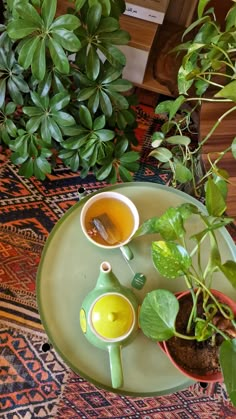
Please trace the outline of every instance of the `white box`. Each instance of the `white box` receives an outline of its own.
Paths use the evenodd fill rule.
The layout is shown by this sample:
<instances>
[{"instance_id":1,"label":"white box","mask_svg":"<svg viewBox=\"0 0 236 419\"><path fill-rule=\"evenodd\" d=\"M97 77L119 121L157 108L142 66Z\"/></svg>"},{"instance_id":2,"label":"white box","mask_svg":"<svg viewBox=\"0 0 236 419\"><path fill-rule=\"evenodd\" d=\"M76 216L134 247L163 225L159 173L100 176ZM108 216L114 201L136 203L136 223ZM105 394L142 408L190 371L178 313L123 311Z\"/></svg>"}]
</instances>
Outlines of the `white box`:
<instances>
[{"instance_id":1,"label":"white box","mask_svg":"<svg viewBox=\"0 0 236 419\"><path fill-rule=\"evenodd\" d=\"M169 2L169 0L162 0L158 1L152 0L146 0L139 1L141 0L131 1L133 0L129 1L126 1L126 9L124 13L125 14L133 17L152 22L160 24L162 24L164 19Z\"/></svg>"},{"instance_id":2,"label":"white box","mask_svg":"<svg viewBox=\"0 0 236 419\"><path fill-rule=\"evenodd\" d=\"M123 73L123 77L131 82L140 84L143 82L150 51L147 51L136 48L126 45L122 46L119 46L119 49L125 54L126 58L126 65L124 68Z\"/></svg>"}]
</instances>

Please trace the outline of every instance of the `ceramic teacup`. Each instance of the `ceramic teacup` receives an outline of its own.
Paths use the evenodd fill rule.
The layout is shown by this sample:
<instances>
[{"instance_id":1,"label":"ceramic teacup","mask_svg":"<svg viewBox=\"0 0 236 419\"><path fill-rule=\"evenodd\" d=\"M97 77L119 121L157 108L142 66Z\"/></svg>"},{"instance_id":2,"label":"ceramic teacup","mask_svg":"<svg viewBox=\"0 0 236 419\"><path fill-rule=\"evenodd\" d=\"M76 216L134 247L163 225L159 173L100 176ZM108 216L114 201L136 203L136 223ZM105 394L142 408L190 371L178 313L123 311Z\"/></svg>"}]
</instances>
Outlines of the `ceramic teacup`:
<instances>
[{"instance_id":1,"label":"ceramic teacup","mask_svg":"<svg viewBox=\"0 0 236 419\"><path fill-rule=\"evenodd\" d=\"M126 196L120 193L112 191L105 191L94 195L87 199L84 204L81 211L80 221L82 230L86 237L95 245L109 250L110 249L120 248L120 249L127 260L133 259L133 253L128 245L133 235L139 226L139 214L137 209L133 202Z\"/></svg>"}]
</instances>

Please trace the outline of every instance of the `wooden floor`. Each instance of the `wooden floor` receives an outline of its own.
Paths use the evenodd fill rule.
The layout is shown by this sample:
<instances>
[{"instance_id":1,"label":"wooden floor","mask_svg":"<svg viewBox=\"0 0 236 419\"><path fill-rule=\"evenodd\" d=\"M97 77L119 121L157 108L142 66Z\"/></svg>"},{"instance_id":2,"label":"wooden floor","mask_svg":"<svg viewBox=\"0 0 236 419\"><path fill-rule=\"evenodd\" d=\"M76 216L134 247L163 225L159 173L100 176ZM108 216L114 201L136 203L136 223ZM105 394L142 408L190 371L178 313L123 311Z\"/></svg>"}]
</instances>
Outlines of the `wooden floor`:
<instances>
[{"instance_id":1,"label":"wooden floor","mask_svg":"<svg viewBox=\"0 0 236 419\"><path fill-rule=\"evenodd\" d=\"M213 159L218 156L217 152L224 150L231 145L233 140L236 136L236 111L227 116L219 125L211 137L203 148L203 161L206 167L209 166L208 157L208 152ZM199 134L201 139L204 138L214 124L215 121L225 112L229 109L229 105L224 103L218 104L213 104L208 102L201 106ZM229 190L227 202L227 211L228 215L234 217L236 221L236 162L230 150L224 157L220 165L221 168L227 170L229 174Z\"/></svg>"}]
</instances>

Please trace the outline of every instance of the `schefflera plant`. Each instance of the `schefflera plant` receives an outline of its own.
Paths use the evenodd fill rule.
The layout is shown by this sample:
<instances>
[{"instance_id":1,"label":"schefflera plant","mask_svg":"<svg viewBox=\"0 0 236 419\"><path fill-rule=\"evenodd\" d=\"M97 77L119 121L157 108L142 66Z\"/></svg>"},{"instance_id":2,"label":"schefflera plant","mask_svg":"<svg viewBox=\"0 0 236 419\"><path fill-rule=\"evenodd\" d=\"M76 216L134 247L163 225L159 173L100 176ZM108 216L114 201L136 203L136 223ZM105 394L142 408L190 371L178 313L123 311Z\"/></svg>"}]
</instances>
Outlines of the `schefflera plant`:
<instances>
[{"instance_id":1,"label":"schefflera plant","mask_svg":"<svg viewBox=\"0 0 236 419\"><path fill-rule=\"evenodd\" d=\"M121 0L71 0L71 6L67 13L58 15L58 2L54 0L5 0L5 24L0 26L0 143L3 147L11 149L11 161L20 166L20 174L26 177L34 176L43 180L58 162L58 158L74 171L80 170L81 177L85 177L89 172L93 172L98 180L107 180L112 183L118 180L132 180L132 175L138 168L139 154L131 149L136 142L134 131L136 124L136 116L132 106L135 102L134 98L126 93L132 88L132 84L121 76L127 59L118 46L127 44L130 38L130 34L120 28L119 18L125 9L125 2Z\"/></svg>"},{"instance_id":2,"label":"schefflera plant","mask_svg":"<svg viewBox=\"0 0 236 419\"><path fill-rule=\"evenodd\" d=\"M236 260L228 260L223 263L219 243L220 238L216 234L218 230L232 222L231 218L222 215L226 206L219 204L220 192L214 196L211 195L211 187L206 192L207 211L202 210L197 206L191 203L185 203L177 207L170 207L159 217L154 216L143 223L135 234L136 237L148 234L158 233L159 239L151 243L151 255L154 266L160 275L172 282L183 276L187 288L182 291L190 290L192 300L192 309L187 322L186 334L177 332L175 324L180 307L176 295L167 288L153 290L146 295L141 306L139 320L141 329L146 336L155 341L165 341L174 336L189 340L204 341L210 338L213 345L215 337L218 332L224 339L220 347L220 363L227 390L232 402L236 407L236 389L235 385L236 367L236 322L231 308L217 300L211 290L214 288L214 275L219 271L223 276L223 280L229 281L234 288L236 288ZM187 223L191 223L191 217L199 217L199 230L189 237ZM231 326L224 330L218 327L213 320L216 314L221 315ZM197 304L201 304L203 316L199 316L196 309ZM207 262L204 256L206 246L209 251ZM234 333L227 333L231 329ZM203 245L207 239L207 244Z\"/></svg>"}]
</instances>

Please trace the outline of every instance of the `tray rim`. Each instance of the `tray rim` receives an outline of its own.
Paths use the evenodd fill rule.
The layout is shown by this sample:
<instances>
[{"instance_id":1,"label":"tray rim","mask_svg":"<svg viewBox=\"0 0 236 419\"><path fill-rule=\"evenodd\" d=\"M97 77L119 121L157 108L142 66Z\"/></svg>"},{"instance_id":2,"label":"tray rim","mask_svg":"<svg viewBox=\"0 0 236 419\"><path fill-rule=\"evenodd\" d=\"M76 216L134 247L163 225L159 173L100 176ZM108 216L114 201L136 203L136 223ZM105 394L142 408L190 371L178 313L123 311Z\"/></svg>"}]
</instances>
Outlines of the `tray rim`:
<instances>
[{"instance_id":1,"label":"tray rim","mask_svg":"<svg viewBox=\"0 0 236 419\"><path fill-rule=\"evenodd\" d=\"M203 212L207 213L207 210L204 204L193 197L182 191L169 186L151 182L131 182L127 183L122 183L103 187L82 197L78 202L68 209L56 223L47 237L41 256L36 276L36 296L37 304L41 321L49 341L57 353L71 370L78 374L90 383L101 389L122 395L136 397L152 397L166 395L186 388L192 384L197 382L186 377L186 382L169 389L143 392L130 391L122 389L116 389L100 382L88 375L72 364L55 342L49 326L48 325L44 314L43 303L40 298L41 282L41 274L45 257L51 242L63 222L69 217L72 212L76 211L78 207L82 206L90 197L104 191L120 189L129 187L150 186L158 189L162 189L183 197L200 208ZM221 227L221 233L229 247L236 260L236 246L230 234L225 227Z\"/></svg>"}]
</instances>

